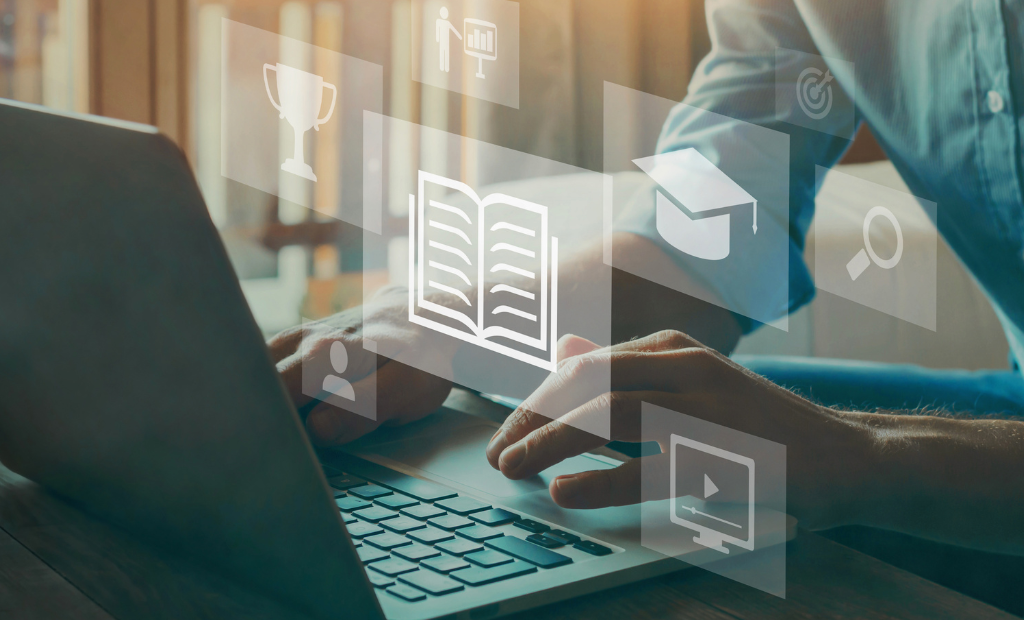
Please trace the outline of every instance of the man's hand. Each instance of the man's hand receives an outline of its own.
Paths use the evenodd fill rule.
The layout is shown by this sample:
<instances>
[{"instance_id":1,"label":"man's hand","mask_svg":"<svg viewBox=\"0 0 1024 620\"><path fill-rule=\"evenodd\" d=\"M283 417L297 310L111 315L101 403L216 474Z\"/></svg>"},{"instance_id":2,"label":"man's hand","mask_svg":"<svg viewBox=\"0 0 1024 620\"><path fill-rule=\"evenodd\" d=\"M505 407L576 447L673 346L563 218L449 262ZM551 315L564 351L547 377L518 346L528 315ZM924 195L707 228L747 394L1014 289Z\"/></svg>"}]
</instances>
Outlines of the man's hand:
<instances>
[{"instance_id":1,"label":"man's hand","mask_svg":"<svg viewBox=\"0 0 1024 620\"><path fill-rule=\"evenodd\" d=\"M735 364L731 360L680 332L664 331L645 338L602 349L580 338L562 339L561 348L574 356L561 359L558 372L550 376L507 420L486 449L490 464L512 480L530 477L564 459L602 446L606 440L565 423L604 412L611 406L611 439L632 442L661 439L641 436L641 402L648 402L788 446L789 511L810 527L826 527L851 519L851 502L858 496L872 434L857 414L842 414L808 401ZM638 458L616 468L558 477L551 482L550 493L557 505L570 508L598 508L663 498L641 496L641 462ZM585 394L586 388L572 389L574 385L600 385L586 373L606 371L611 363L611 393ZM664 445L662 454L645 458L663 460L666 477L670 463ZM554 421L535 412L562 411L564 416Z\"/></svg>"},{"instance_id":2,"label":"man's hand","mask_svg":"<svg viewBox=\"0 0 1024 620\"><path fill-rule=\"evenodd\" d=\"M302 392L303 364L325 367L322 361L328 359L333 342L342 342L348 354L348 365L342 377L353 385L357 402L361 394L376 399L376 421L323 402L316 404L306 417L306 428L315 444L325 446L338 445L356 439L383 424L402 424L416 420L439 408L451 390L451 382L431 374L365 350L362 343L367 338L389 351L412 350L418 359L426 360L441 374L448 374L457 345L409 322L407 316L407 303L403 292L397 291L379 297L363 307L343 312L323 320L289 329L271 339L268 344L273 358L291 396L300 409L311 404L313 397ZM376 395L367 394L375 389Z\"/></svg>"}]
</instances>

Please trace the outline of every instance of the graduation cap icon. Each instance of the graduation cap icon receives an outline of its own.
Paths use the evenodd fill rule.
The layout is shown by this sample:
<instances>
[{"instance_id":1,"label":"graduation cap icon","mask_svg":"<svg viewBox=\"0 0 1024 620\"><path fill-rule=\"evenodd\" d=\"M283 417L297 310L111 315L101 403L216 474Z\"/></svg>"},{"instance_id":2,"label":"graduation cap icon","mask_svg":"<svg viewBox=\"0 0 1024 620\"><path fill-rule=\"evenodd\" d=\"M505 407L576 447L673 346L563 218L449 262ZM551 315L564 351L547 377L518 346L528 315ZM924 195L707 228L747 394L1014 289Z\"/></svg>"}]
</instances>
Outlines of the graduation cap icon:
<instances>
[{"instance_id":1,"label":"graduation cap icon","mask_svg":"<svg viewBox=\"0 0 1024 620\"><path fill-rule=\"evenodd\" d=\"M731 179L694 148L690 148L634 160L635 164L651 177L659 186L656 192L656 226L659 233L669 244L687 254L706 260L722 260L730 254L730 213L734 208L746 205L753 205L753 233L757 233L757 200Z\"/></svg>"}]
</instances>

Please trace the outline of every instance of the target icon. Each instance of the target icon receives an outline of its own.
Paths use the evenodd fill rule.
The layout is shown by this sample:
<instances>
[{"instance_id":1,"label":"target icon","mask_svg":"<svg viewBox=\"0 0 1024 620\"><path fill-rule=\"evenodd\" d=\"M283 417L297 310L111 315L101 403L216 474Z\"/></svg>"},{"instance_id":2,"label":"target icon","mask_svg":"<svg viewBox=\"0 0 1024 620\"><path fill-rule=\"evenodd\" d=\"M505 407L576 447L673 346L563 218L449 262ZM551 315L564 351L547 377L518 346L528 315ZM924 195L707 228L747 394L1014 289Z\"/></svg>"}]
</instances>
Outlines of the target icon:
<instances>
[{"instance_id":1,"label":"target icon","mask_svg":"<svg viewBox=\"0 0 1024 620\"><path fill-rule=\"evenodd\" d=\"M815 120L819 120L827 116L831 109L833 100L832 88L830 82L834 79L830 71L823 72L815 67L808 67L801 72L796 82L797 100L801 108L807 116Z\"/></svg>"}]
</instances>

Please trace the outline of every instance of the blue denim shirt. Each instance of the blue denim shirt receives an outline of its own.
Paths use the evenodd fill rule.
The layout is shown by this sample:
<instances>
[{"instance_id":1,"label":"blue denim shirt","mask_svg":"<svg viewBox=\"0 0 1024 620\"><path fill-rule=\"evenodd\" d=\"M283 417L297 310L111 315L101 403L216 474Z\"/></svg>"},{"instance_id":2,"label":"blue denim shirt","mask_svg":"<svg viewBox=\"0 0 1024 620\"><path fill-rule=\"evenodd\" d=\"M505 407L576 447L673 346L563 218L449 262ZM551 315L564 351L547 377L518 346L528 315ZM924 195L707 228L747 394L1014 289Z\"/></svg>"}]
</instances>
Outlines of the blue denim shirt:
<instances>
[{"instance_id":1,"label":"blue denim shirt","mask_svg":"<svg viewBox=\"0 0 1024 620\"><path fill-rule=\"evenodd\" d=\"M993 0L708 0L706 9L713 49L696 70L685 104L787 133L791 136L790 198L789 213L791 246L789 305L791 311L813 297L814 285L801 257L814 206L815 165L832 167L851 143L845 139L796 127L777 114L774 79L777 47L853 62L855 80L844 70L833 71L837 82L856 102L857 122L867 123L914 194L939 204L936 226L991 299L1006 328L1012 351L1018 360L1024 359L1024 209L1021 162L1024 114L1024 2ZM677 107L667 119L658 145L659 153L695 146L704 153L728 144L729 122L709 131L705 124L698 132L693 108ZM724 299L744 294L744 278L758 278L757 265L750 265L749 274L729 282L710 283Z\"/></svg>"}]
</instances>

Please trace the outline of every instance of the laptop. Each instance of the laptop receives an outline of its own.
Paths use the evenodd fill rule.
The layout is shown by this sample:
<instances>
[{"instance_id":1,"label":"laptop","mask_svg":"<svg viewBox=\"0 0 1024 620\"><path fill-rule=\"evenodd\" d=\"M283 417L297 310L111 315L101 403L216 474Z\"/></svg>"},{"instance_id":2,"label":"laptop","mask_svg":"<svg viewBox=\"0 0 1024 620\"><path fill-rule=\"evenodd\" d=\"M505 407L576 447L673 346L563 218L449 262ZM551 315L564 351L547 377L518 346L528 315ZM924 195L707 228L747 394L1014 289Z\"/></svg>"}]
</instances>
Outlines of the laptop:
<instances>
[{"instance_id":1,"label":"laptop","mask_svg":"<svg viewBox=\"0 0 1024 620\"><path fill-rule=\"evenodd\" d=\"M372 434L342 450L316 453L279 378L183 153L152 127L56 112L0 99L0 422L0 456L8 467L162 547L184 553L319 618L425 619L451 616L489 618L647 578L687 566L641 546L637 506L573 512L556 507L547 494L547 481L560 474L617 466L616 460L594 455L574 457L527 481L508 481L485 462L484 447L496 428L493 421L448 407L415 424ZM792 522L777 540L792 538Z\"/></svg>"}]
</instances>

